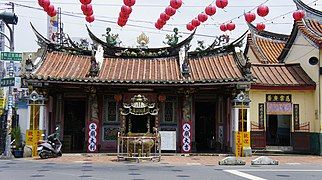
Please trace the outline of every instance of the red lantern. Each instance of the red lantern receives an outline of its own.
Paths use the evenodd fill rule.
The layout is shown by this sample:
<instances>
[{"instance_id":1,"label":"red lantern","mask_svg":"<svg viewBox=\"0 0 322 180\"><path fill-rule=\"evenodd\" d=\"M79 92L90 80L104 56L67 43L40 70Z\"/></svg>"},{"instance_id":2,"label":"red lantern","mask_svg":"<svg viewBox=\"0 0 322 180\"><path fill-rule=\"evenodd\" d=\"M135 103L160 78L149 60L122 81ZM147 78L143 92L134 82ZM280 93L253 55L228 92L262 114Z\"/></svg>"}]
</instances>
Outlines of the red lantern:
<instances>
[{"instance_id":1,"label":"red lantern","mask_svg":"<svg viewBox=\"0 0 322 180\"><path fill-rule=\"evenodd\" d=\"M91 8L90 10L84 11L83 10L83 14L86 16L90 16L93 15L93 10Z\"/></svg>"},{"instance_id":2,"label":"red lantern","mask_svg":"<svg viewBox=\"0 0 322 180\"><path fill-rule=\"evenodd\" d=\"M208 16L204 13L202 13L198 15L198 20L201 22L205 22L208 18Z\"/></svg>"},{"instance_id":3,"label":"red lantern","mask_svg":"<svg viewBox=\"0 0 322 180\"><path fill-rule=\"evenodd\" d=\"M165 13L169 16L173 16L176 12L176 10L170 6L169 6L165 9Z\"/></svg>"},{"instance_id":4,"label":"red lantern","mask_svg":"<svg viewBox=\"0 0 322 180\"><path fill-rule=\"evenodd\" d=\"M197 19L193 19L191 23L194 27L198 27L200 25L200 21Z\"/></svg>"},{"instance_id":5,"label":"red lantern","mask_svg":"<svg viewBox=\"0 0 322 180\"><path fill-rule=\"evenodd\" d=\"M182 0L171 0L170 2L170 6L175 9L176 9L180 8L182 4Z\"/></svg>"},{"instance_id":6,"label":"red lantern","mask_svg":"<svg viewBox=\"0 0 322 180\"><path fill-rule=\"evenodd\" d=\"M48 7L50 5L50 1L48 0L44 0L42 1L43 3L42 7L45 8L43 7Z\"/></svg>"},{"instance_id":7,"label":"red lantern","mask_svg":"<svg viewBox=\"0 0 322 180\"><path fill-rule=\"evenodd\" d=\"M257 14L262 17L265 17L269 12L269 8L267 6L263 5L262 5L258 7L257 10Z\"/></svg>"},{"instance_id":8,"label":"red lantern","mask_svg":"<svg viewBox=\"0 0 322 180\"><path fill-rule=\"evenodd\" d=\"M235 24L231 22L226 25L227 29L227 30L231 31L235 29Z\"/></svg>"},{"instance_id":9,"label":"red lantern","mask_svg":"<svg viewBox=\"0 0 322 180\"><path fill-rule=\"evenodd\" d=\"M217 7L213 6L210 5L205 8L205 13L210 16L214 15L216 12L216 8Z\"/></svg>"},{"instance_id":10,"label":"red lantern","mask_svg":"<svg viewBox=\"0 0 322 180\"><path fill-rule=\"evenodd\" d=\"M159 25L156 21L155 26L156 28L160 30L160 28L161 30L163 26L160 24Z\"/></svg>"},{"instance_id":11,"label":"red lantern","mask_svg":"<svg viewBox=\"0 0 322 180\"><path fill-rule=\"evenodd\" d=\"M265 29L265 24L261 23L258 23L256 26L257 30L262 31Z\"/></svg>"},{"instance_id":12,"label":"red lantern","mask_svg":"<svg viewBox=\"0 0 322 180\"><path fill-rule=\"evenodd\" d=\"M85 16L87 17L85 18L87 22L92 23L95 19L93 15L89 16Z\"/></svg>"},{"instance_id":13,"label":"red lantern","mask_svg":"<svg viewBox=\"0 0 322 180\"><path fill-rule=\"evenodd\" d=\"M221 24L223 25L220 25L220 30L224 32L227 31L227 26L225 24Z\"/></svg>"},{"instance_id":14,"label":"red lantern","mask_svg":"<svg viewBox=\"0 0 322 180\"><path fill-rule=\"evenodd\" d=\"M167 15L167 14L163 12L163 13L160 14L160 19L161 19L165 21L169 20L170 18L171 17Z\"/></svg>"},{"instance_id":15,"label":"red lantern","mask_svg":"<svg viewBox=\"0 0 322 180\"><path fill-rule=\"evenodd\" d=\"M57 12L55 8L53 11L49 12L46 13L51 17L53 17L57 15Z\"/></svg>"},{"instance_id":16,"label":"red lantern","mask_svg":"<svg viewBox=\"0 0 322 180\"><path fill-rule=\"evenodd\" d=\"M124 5L121 7L121 12L125 14L131 14L132 10L132 8L128 6Z\"/></svg>"},{"instance_id":17,"label":"red lantern","mask_svg":"<svg viewBox=\"0 0 322 180\"><path fill-rule=\"evenodd\" d=\"M54 6L50 4L48 7L46 12L52 12L54 10Z\"/></svg>"},{"instance_id":18,"label":"red lantern","mask_svg":"<svg viewBox=\"0 0 322 180\"><path fill-rule=\"evenodd\" d=\"M157 21L157 23L163 26L166 24L166 21L163 20L159 18Z\"/></svg>"},{"instance_id":19,"label":"red lantern","mask_svg":"<svg viewBox=\"0 0 322 180\"><path fill-rule=\"evenodd\" d=\"M49 6L43 6L43 10L46 12L49 12Z\"/></svg>"},{"instance_id":20,"label":"red lantern","mask_svg":"<svg viewBox=\"0 0 322 180\"><path fill-rule=\"evenodd\" d=\"M303 10L300 10L293 12L293 17L295 21L299 21L303 19L301 18L304 18L305 14Z\"/></svg>"},{"instance_id":21,"label":"red lantern","mask_svg":"<svg viewBox=\"0 0 322 180\"><path fill-rule=\"evenodd\" d=\"M222 9L226 7L228 4L228 0L216 0L216 5L218 8L222 8Z\"/></svg>"},{"instance_id":22,"label":"red lantern","mask_svg":"<svg viewBox=\"0 0 322 180\"><path fill-rule=\"evenodd\" d=\"M186 28L190 31L194 30L196 28L190 23L189 22L186 26Z\"/></svg>"},{"instance_id":23,"label":"red lantern","mask_svg":"<svg viewBox=\"0 0 322 180\"><path fill-rule=\"evenodd\" d=\"M92 9L92 5L90 4L87 5L83 4L82 3L81 8L82 10L84 15L86 15L87 12L94 11Z\"/></svg>"},{"instance_id":24,"label":"red lantern","mask_svg":"<svg viewBox=\"0 0 322 180\"><path fill-rule=\"evenodd\" d=\"M250 23L254 21L256 18L256 17L255 13L253 13L247 12L249 13L245 13L244 17L245 17L246 22Z\"/></svg>"},{"instance_id":25,"label":"red lantern","mask_svg":"<svg viewBox=\"0 0 322 180\"><path fill-rule=\"evenodd\" d=\"M135 0L123 0L123 1L125 5L130 7L134 5L135 4Z\"/></svg>"},{"instance_id":26,"label":"red lantern","mask_svg":"<svg viewBox=\"0 0 322 180\"><path fill-rule=\"evenodd\" d=\"M92 0L80 0L81 3L86 5L91 3Z\"/></svg>"},{"instance_id":27,"label":"red lantern","mask_svg":"<svg viewBox=\"0 0 322 180\"><path fill-rule=\"evenodd\" d=\"M44 0L38 0L38 4L42 7L43 7Z\"/></svg>"},{"instance_id":28,"label":"red lantern","mask_svg":"<svg viewBox=\"0 0 322 180\"><path fill-rule=\"evenodd\" d=\"M122 27L126 25L127 21L127 19L122 19L124 18L119 17L117 23L120 27Z\"/></svg>"},{"instance_id":29,"label":"red lantern","mask_svg":"<svg viewBox=\"0 0 322 180\"><path fill-rule=\"evenodd\" d=\"M128 19L129 18L129 14L126 14L122 12L120 12L119 15L120 18L124 19Z\"/></svg>"}]
</instances>

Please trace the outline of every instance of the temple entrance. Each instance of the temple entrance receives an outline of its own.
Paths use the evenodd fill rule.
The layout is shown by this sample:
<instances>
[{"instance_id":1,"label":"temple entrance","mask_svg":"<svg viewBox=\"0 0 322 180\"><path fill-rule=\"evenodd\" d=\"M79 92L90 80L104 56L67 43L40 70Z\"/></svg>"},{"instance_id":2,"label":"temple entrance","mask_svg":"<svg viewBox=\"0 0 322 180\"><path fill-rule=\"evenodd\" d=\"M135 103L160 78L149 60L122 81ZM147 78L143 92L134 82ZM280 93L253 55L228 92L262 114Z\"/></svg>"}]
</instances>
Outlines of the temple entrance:
<instances>
[{"instance_id":1,"label":"temple entrance","mask_svg":"<svg viewBox=\"0 0 322 180\"><path fill-rule=\"evenodd\" d=\"M128 129L129 127L127 124L127 127L127 128L126 132L139 133L144 133L151 132L151 129L152 131L154 126L155 128L155 120L154 116L148 115L129 115L125 118L128 125L130 122L131 123L130 128L132 129L130 130Z\"/></svg>"},{"instance_id":2,"label":"temple entrance","mask_svg":"<svg viewBox=\"0 0 322 180\"><path fill-rule=\"evenodd\" d=\"M215 129L216 131L215 116L215 103L207 102L196 102L195 107L195 133L196 147L198 152L205 152L214 150L215 146L214 146L216 134Z\"/></svg>"},{"instance_id":3,"label":"temple entrance","mask_svg":"<svg viewBox=\"0 0 322 180\"><path fill-rule=\"evenodd\" d=\"M76 100L72 100L70 101L65 101L64 112L64 129L63 144L63 148L64 152L84 152L85 150L84 146L85 136L85 101Z\"/></svg>"},{"instance_id":4,"label":"temple entrance","mask_svg":"<svg viewBox=\"0 0 322 180\"><path fill-rule=\"evenodd\" d=\"M290 146L290 137L291 125L290 127L291 119L292 115L268 115L267 118L267 124L266 126L267 130L266 137L267 145L270 146Z\"/></svg>"}]
</instances>

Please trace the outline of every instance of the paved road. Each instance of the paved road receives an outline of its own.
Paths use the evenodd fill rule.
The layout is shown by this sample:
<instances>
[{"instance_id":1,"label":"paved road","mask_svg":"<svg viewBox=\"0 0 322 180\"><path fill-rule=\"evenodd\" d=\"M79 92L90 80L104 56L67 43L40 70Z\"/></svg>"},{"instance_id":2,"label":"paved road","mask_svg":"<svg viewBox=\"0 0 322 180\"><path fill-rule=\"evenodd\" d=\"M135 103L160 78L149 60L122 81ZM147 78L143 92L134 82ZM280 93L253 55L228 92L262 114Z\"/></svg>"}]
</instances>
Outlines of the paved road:
<instances>
[{"instance_id":1,"label":"paved road","mask_svg":"<svg viewBox=\"0 0 322 180\"><path fill-rule=\"evenodd\" d=\"M241 179L261 180L268 179L280 179L284 180L288 179L297 180L320 180L322 176L322 168L320 164L309 164L293 163L274 166L252 166L248 165L244 166L230 166L208 165L197 163L173 164L165 162L151 162L135 163L125 162L105 163L105 164L88 161L68 162L54 162L45 160L39 161L23 160L0 160L0 180L16 180L37 179L52 180L85 180L89 179L96 180L128 180L159 180L186 179L207 180L218 179L222 180Z\"/></svg>"}]
</instances>

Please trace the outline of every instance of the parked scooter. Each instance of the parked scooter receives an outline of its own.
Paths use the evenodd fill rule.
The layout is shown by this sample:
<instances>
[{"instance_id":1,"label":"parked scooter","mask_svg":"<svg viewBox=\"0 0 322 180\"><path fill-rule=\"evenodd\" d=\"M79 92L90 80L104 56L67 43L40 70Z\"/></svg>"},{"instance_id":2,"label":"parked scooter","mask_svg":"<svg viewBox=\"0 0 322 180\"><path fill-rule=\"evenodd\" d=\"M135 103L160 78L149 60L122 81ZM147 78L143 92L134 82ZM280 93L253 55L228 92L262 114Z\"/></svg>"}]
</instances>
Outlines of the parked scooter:
<instances>
[{"instance_id":1,"label":"parked scooter","mask_svg":"<svg viewBox=\"0 0 322 180\"><path fill-rule=\"evenodd\" d=\"M39 144L37 148L38 155L43 159L46 159L50 157L57 157L62 156L62 154L61 150L62 144L58 137L58 127L56 127L55 132L52 134L48 136L47 140L44 141Z\"/></svg>"}]
</instances>

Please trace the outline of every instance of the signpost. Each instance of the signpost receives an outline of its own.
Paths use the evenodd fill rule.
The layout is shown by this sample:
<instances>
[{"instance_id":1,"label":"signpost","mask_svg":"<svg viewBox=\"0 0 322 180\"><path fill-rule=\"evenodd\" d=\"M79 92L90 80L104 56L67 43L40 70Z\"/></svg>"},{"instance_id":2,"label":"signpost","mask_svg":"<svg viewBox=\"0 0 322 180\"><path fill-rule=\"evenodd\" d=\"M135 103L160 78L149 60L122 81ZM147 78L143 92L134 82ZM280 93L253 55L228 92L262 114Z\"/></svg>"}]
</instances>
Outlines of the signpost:
<instances>
[{"instance_id":1,"label":"signpost","mask_svg":"<svg viewBox=\"0 0 322 180\"><path fill-rule=\"evenodd\" d=\"M0 55L0 60L9 61L22 61L22 53L12 52L1 52Z\"/></svg>"}]
</instances>

